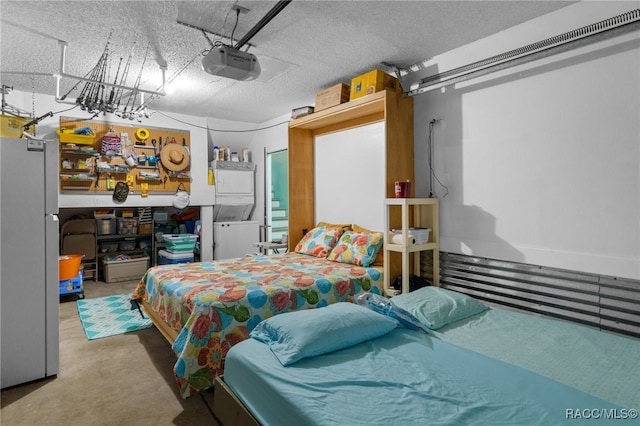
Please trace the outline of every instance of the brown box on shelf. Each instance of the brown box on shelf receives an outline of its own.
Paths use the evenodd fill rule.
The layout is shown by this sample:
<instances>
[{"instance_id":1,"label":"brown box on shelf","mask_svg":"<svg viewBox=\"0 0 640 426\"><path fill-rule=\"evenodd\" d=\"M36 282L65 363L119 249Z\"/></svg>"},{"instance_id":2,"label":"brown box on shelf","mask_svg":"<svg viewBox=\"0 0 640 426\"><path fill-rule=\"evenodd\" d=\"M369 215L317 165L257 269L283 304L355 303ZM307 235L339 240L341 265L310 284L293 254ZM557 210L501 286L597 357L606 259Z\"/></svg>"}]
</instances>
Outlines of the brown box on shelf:
<instances>
[{"instance_id":1,"label":"brown box on shelf","mask_svg":"<svg viewBox=\"0 0 640 426\"><path fill-rule=\"evenodd\" d=\"M315 112L322 110L344 103L349 101L350 97L349 86L343 83L338 84L318 92L315 99Z\"/></svg>"},{"instance_id":2,"label":"brown box on shelf","mask_svg":"<svg viewBox=\"0 0 640 426\"><path fill-rule=\"evenodd\" d=\"M140 279L146 272L149 266L149 259L148 255L143 257L133 258L126 260L112 260L114 261L104 260L104 268L105 282L109 283L112 282Z\"/></svg>"},{"instance_id":3,"label":"brown box on shelf","mask_svg":"<svg viewBox=\"0 0 640 426\"><path fill-rule=\"evenodd\" d=\"M153 224L149 223L141 223L139 224L138 225L138 232L139 234L148 235L152 233L153 231Z\"/></svg>"},{"instance_id":4,"label":"brown box on shelf","mask_svg":"<svg viewBox=\"0 0 640 426\"><path fill-rule=\"evenodd\" d=\"M399 92L402 90L398 79L378 69L375 69L371 71L353 78L351 81L350 100L353 100L367 95L385 90L389 90Z\"/></svg>"}]
</instances>

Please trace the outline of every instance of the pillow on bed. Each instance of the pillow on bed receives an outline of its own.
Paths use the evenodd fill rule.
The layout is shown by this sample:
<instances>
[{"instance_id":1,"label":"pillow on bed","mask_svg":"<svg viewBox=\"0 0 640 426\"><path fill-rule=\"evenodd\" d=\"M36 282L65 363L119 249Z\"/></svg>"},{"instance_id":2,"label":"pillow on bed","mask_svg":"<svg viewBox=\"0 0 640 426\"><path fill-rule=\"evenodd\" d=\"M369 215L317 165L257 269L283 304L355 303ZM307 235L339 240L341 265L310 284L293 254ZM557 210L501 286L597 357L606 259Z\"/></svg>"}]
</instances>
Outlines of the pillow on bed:
<instances>
[{"instance_id":1,"label":"pillow on bed","mask_svg":"<svg viewBox=\"0 0 640 426\"><path fill-rule=\"evenodd\" d=\"M352 230L352 225L350 224L334 224L320 221L316 226L317 227L338 228L344 229L342 230L344 231L348 231Z\"/></svg>"},{"instance_id":2,"label":"pillow on bed","mask_svg":"<svg viewBox=\"0 0 640 426\"><path fill-rule=\"evenodd\" d=\"M305 235L295 247L295 252L323 258L325 259L344 231L340 228L315 227Z\"/></svg>"},{"instance_id":3,"label":"pillow on bed","mask_svg":"<svg viewBox=\"0 0 640 426\"><path fill-rule=\"evenodd\" d=\"M302 359L336 351L384 335L399 326L396 320L373 311L362 306L347 302L340 302L324 307L292 312L274 316L259 323L250 333L250 337L265 343L284 366L292 364Z\"/></svg>"},{"instance_id":4,"label":"pillow on bed","mask_svg":"<svg viewBox=\"0 0 640 426\"><path fill-rule=\"evenodd\" d=\"M370 266L379 267L383 267L384 265L384 250L380 249L374 261ZM356 224L353 224L353 231L356 232L362 232L375 233L378 231L373 231L362 227Z\"/></svg>"},{"instance_id":5,"label":"pillow on bed","mask_svg":"<svg viewBox=\"0 0 640 426\"><path fill-rule=\"evenodd\" d=\"M342 235L327 257L328 260L368 267L373 263L383 244L383 233L377 233L345 231Z\"/></svg>"},{"instance_id":6,"label":"pillow on bed","mask_svg":"<svg viewBox=\"0 0 640 426\"><path fill-rule=\"evenodd\" d=\"M406 293L392 297L392 301L396 306L409 312L426 326L432 330L436 330L450 324L485 311L489 308L477 300L467 295L438 287L425 287L409 293Z\"/></svg>"},{"instance_id":7,"label":"pillow on bed","mask_svg":"<svg viewBox=\"0 0 640 426\"><path fill-rule=\"evenodd\" d=\"M368 292L367 293L363 293L356 298L356 303L382 315L386 315L397 320L400 325L412 330L421 330L428 333L429 329L421 322L411 314L395 305L389 298Z\"/></svg>"}]
</instances>

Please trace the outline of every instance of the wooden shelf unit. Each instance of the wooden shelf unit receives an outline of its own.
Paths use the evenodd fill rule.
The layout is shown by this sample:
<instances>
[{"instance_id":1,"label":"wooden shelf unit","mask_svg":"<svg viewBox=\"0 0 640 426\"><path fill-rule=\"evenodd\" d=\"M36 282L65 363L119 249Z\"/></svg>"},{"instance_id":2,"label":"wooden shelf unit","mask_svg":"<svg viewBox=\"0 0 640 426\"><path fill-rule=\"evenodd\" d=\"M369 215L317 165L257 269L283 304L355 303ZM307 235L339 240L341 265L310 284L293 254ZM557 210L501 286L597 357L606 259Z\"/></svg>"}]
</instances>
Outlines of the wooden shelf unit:
<instances>
[{"instance_id":1,"label":"wooden shelf unit","mask_svg":"<svg viewBox=\"0 0 640 426\"><path fill-rule=\"evenodd\" d=\"M439 286L439 200L435 198L387 198L385 202L385 231L383 248L385 261L384 266L384 286L386 295L392 295L396 292L391 286L391 264L386 261L392 252L401 253L402 293L409 293L409 274L420 275L420 253L429 250L433 251L433 269L432 286ZM410 227L430 228L429 242L421 244L410 244L408 237ZM402 229L402 244L392 243L390 236L391 229ZM391 219L393 210L399 210L401 215L401 226L393 226ZM410 264L411 257L413 257L413 269Z\"/></svg>"},{"instance_id":2,"label":"wooden shelf unit","mask_svg":"<svg viewBox=\"0 0 640 426\"><path fill-rule=\"evenodd\" d=\"M386 175L384 197L393 197L395 181L414 180L414 145L413 98L406 97L401 93L385 90L290 121L288 150L289 176L289 251L293 251L297 243L303 235L303 230L311 230L315 224L314 175L314 142L316 136L342 131L378 122L385 122L385 156L386 170L382 171ZM400 258L393 252L390 262L391 274L397 274L401 270ZM391 225L400 226L400 217L399 212L391 217ZM412 184L411 195L414 189Z\"/></svg>"}]
</instances>

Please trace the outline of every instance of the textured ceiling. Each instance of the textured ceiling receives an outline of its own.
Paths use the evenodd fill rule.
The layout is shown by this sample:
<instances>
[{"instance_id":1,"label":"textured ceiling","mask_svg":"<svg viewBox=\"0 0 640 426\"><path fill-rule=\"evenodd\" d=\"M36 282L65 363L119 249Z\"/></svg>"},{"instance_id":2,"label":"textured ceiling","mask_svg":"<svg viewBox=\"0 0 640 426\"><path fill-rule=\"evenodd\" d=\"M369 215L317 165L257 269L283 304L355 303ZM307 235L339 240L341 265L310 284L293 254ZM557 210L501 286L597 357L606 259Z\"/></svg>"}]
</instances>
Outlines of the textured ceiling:
<instances>
[{"instance_id":1,"label":"textured ceiling","mask_svg":"<svg viewBox=\"0 0 640 426\"><path fill-rule=\"evenodd\" d=\"M167 64L166 79L173 79L174 93L147 99L151 110L260 123L287 113L292 109L312 103L317 91L372 69L383 62L405 67L568 5L568 1L293 1L250 40L250 51L258 57L264 71L258 80L245 82L213 76L201 70L202 53L208 50L215 33L230 37L236 23L236 13L230 12L235 3L250 10L240 15L234 34L236 40L253 27L277 2L271 1L2 1L0 5L1 28L0 81L16 90L56 95L56 79L52 76L61 70L61 41L67 42L65 73L84 77L97 63L108 41L111 61L109 81L113 80L120 56L125 60L134 52L126 85L133 86L141 70L141 89L157 90L161 82L160 65ZM71 91L78 81L70 78L61 78L59 94L75 100L83 85ZM178 23L179 20L208 30L209 41L201 31ZM143 58L148 50L147 61L142 69ZM36 115L47 112L36 110Z\"/></svg>"}]
</instances>

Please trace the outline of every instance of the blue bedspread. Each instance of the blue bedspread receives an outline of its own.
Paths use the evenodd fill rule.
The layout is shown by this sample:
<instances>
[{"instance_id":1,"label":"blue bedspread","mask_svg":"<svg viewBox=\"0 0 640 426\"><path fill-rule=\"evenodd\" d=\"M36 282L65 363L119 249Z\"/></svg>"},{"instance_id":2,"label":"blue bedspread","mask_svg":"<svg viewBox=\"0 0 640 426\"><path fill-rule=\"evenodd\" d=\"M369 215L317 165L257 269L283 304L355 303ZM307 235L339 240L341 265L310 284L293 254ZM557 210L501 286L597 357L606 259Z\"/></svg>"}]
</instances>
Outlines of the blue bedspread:
<instances>
[{"instance_id":1,"label":"blue bedspread","mask_svg":"<svg viewBox=\"0 0 640 426\"><path fill-rule=\"evenodd\" d=\"M431 332L438 339L532 371L590 394L627 408L640 409L640 340L603 331L572 322L497 308L492 308L479 314Z\"/></svg>"},{"instance_id":2,"label":"blue bedspread","mask_svg":"<svg viewBox=\"0 0 640 426\"><path fill-rule=\"evenodd\" d=\"M399 328L379 338L328 354L305 359L287 367L282 366L267 346L251 338L233 347L227 355L224 380L256 418L264 425L497 425L540 425L579 424L576 418L591 416L587 424L611 424L613 416L615 424L637 424L625 409L527 370L465 349L431 337L424 333Z\"/></svg>"}]
</instances>

